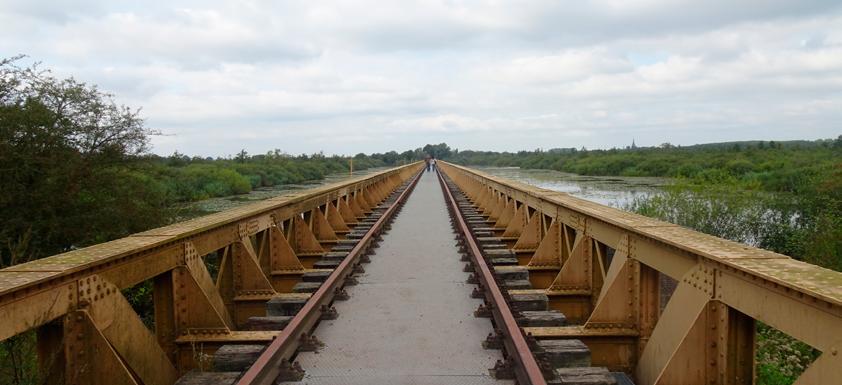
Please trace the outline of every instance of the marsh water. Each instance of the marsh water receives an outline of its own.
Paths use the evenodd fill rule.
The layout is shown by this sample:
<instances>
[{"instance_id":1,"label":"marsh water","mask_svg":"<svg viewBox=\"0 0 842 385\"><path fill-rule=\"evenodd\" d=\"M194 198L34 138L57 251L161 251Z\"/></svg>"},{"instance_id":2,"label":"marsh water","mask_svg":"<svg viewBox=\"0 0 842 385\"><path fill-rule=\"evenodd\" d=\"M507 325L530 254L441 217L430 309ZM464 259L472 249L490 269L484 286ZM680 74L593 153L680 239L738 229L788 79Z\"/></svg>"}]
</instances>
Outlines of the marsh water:
<instances>
[{"instance_id":1,"label":"marsh water","mask_svg":"<svg viewBox=\"0 0 842 385\"><path fill-rule=\"evenodd\" d=\"M588 200L613 207L622 208L638 197L644 197L659 191L669 183L669 178L640 177L596 176L586 176L561 172L553 170L523 169L516 167L474 167L479 170L492 175L513 180L551 190L563 192Z\"/></svg>"}]
</instances>

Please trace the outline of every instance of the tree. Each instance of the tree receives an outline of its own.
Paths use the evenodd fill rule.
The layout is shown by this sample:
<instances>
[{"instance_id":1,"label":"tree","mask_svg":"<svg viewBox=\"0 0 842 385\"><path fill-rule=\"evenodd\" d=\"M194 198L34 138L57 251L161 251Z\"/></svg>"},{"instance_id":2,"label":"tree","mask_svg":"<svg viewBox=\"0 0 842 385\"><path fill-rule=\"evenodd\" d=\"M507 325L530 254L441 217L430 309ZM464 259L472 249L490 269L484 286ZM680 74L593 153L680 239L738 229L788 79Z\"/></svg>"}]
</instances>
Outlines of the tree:
<instances>
[{"instance_id":1,"label":"tree","mask_svg":"<svg viewBox=\"0 0 842 385\"><path fill-rule=\"evenodd\" d=\"M238 163L243 163L250 157L245 149L241 149L241 150L235 157L235 161L240 162Z\"/></svg>"},{"instance_id":2,"label":"tree","mask_svg":"<svg viewBox=\"0 0 842 385\"><path fill-rule=\"evenodd\" d=\"M413 150L407 150L400 154L400 159L404 160L408 162L412 162L420 159Z\"/></svg>"},{"instance_id":3,"label":"tree","mask_svg":"<svg viewBox=\"0 0 842 385\"><path fill-rule=\"evenodd\" d=\"M451 150L449 146L445 143L435 144L437 145L428 144L423 147L422 151L426 154L439 159L443 159L449 157L451 154Z\"/></svg>"},{"instance_id":4,"label":"tree","mask_svg":"<svg viewBox=\"0 0 842 385\"><path fill-rule=\"evenodd\" d=\"M96 87L71 79L57 79L36 66L22 67L16 65L23 57L0 60L0 185L4 191L0 195L0 264L8 264L49 255L75 247L103 241L160 224L165 219L161 212L166 203L166 195L151 178L136 171L136 158L147 150L149 136L156 133L145 126L137 111L114 103L112 95L102 92Z\"/></svg>"},{"instance_id":5,"label":"tree","mask_svg":"<svg viewBox=\"0 0 842 385\"><path fill-rule=\"evenodd\" d=\"M190 163L191 159L186 155L181 153L176 150L168 159L168 164L172 166L179 167L183 166Z\"/></svg>"},{"instance_id":6,"label":"tree","mask_svg":"<svg viewBox=\"0 0 842 385\"><path fill-rule=\"evenodd\" d=\"M382 159L385 164L390 165L395 165L398 163L399 155L396 151L389 151L382 155Z\"/></svg>"}]
</instances>

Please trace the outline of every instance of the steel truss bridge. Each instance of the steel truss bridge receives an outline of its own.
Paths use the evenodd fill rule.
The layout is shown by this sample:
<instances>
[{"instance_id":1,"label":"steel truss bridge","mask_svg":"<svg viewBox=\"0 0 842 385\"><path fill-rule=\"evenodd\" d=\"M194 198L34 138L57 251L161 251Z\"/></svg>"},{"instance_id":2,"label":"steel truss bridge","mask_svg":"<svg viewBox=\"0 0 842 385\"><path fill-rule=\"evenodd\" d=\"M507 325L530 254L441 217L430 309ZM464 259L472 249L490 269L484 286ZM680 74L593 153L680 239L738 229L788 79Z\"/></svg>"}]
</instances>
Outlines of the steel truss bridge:
<instances>
[{"instance_id":1,"label":"steel truss bridge","mask_svg":"<svg viewBox=\"0 0 842 385\"><path fill-rule=\"evenodd\" d=\"M436 173L416 163L326 186L279 197L0 270L0 341L24 333L36 333L39 372L46 384L259 384L398 383L639 384L755 384L756 323L763 322L821 351L796 384L842 385L842 275L795 259L556 192L498 178L464 167L441 162ZM140 284L151 285L155 320L144 322L121 292Z\"/></svg>"}]
</instances>

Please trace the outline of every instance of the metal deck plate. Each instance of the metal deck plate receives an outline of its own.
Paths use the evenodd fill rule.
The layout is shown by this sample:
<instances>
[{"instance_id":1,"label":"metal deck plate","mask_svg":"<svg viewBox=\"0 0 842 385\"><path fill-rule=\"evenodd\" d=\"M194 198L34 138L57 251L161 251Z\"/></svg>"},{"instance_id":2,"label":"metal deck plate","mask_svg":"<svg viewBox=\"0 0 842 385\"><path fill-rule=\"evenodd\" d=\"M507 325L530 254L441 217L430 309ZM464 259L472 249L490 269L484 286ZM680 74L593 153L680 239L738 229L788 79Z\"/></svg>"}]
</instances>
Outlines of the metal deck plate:
<instances>
[{"instance_id":1,"label":"metal deck plate","mask_svg":"<svg viewBox=\"0 0 842 385\"><path fill-rule=\"evenodd\" d=\"M365 265L366 274L359 276L359 285L348 288L351 300L335 303L340 318L321 323L314 334L327 345L319 353L301 353L297 359L307 373L301 384L432 384L511 384L511 381L498 381L489 376L488 371L501 356L498 350L483 350L481 343L492 329L489 319L474 318L472 313L481 301L469 298L473 286L466 284L446 210L444 198L434 174L425 173L375 255L371 257L372 263Z\"/></svg>"}]
</instances>

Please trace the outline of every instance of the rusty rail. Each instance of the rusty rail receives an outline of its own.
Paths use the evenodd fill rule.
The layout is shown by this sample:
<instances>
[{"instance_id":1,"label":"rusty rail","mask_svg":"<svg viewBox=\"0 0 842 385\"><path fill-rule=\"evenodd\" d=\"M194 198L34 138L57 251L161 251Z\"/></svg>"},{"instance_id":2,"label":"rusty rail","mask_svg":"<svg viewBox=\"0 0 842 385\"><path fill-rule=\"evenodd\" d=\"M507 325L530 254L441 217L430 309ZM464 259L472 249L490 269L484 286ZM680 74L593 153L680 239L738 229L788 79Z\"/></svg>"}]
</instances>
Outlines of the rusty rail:
<instances>
[{"instance_id":1,"label":"rusty rail","mask_svg":"<svg viewBox=\"0 0 842 385\"><path fill-rule=\"evenodd\" d=\"M472 233L465 220L452 193L448 187L443 175L437 171L439 180L452 214L455 218L460 235L465 241L468 251L475 267L478 271L478 277L483 287L486 300L491 306L491 312L497 326L503 333L503 342L509 357L514 361L514 372L519 384L526 385L545 385L546 382L539 366L530 350L526 340L503 295Z\"/></svg>"},{"instance_id":2,"label":"rusty rail","mask_svg":"<svg viewBox=\"0 0 842 385\"><path fill-rule=\"evenodd\" d=\"M281 363L290 359L295 353L302 337L312 330L320 318L322 309L333 301L336 289L341 288L353 267L375 236L381 232L384 224L390 220L400 205L402 205L417 183L422 174L418 173L390 207L383 214L353 248L341 263L334 270L325 281L283 330L263 352L255 362L243 375L237 382L237 385L269 385L274 384L282 368Z\"/></svg>"}]
</instances>

